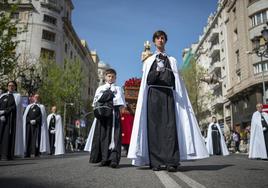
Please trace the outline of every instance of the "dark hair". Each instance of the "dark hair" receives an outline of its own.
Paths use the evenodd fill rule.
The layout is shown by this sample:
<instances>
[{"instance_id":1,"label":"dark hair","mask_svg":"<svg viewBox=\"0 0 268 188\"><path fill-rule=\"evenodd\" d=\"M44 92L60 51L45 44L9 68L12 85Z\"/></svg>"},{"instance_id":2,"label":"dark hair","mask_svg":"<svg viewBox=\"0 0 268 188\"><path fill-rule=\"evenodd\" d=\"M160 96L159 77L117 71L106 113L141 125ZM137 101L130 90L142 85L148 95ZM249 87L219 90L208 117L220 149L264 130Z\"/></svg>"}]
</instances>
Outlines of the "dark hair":
<instances>
[{"instance_id":1,"label":"dark hair","mask_svg":"<svg viewBox=\"0 0 268 188\"><path fill-rule=\"evenodd\" d=\"M8 87L9 83L13 83L15 86L17 90L17 83L14 81L9 81L7 84Z\"/></svg>"},{"instance_id":2,"label":"dark hair","mask_svg":"<svg viewBox=\"0 0 268 188\"><path fill-rule=\"evenodd\" d=\"M164 36L164 37L167 43L168 39L167 35L164 31L160 30L157 30L159 31L156 31L153 35L152 41L155 42L155 39L161 37L159 36Z\"/></svg>"},{"instance_id":3,"label":"dark hair","mask_svg":"<svg viewBox=\"0 0 268 188\"><path fill-rule=\"evenodd\" d=\"M116 75L116 71L114 69L110 68L111 69L107 69L105 72L105 75L109 74L113 74Z\"/></svg>"}]
</instances>

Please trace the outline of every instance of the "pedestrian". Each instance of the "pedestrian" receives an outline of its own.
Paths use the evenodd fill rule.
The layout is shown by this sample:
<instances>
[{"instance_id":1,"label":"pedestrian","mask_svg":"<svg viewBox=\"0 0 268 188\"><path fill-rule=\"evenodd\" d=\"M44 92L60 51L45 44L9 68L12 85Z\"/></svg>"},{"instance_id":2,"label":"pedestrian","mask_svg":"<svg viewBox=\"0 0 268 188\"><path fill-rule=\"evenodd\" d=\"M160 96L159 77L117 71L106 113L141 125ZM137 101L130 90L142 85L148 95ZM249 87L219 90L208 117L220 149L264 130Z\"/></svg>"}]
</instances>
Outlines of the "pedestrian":
<instances>
[{"instance_id":1,"label":"pedestrian","mask_svg":"<svg viewBox=\"0 0 268 188\"><path fill-rule=\"evenodd\" d=\"M40 155L40 153L50 153L49 139L48 135L47 120L46 113L44 105L40 104L39 101L40 97L39 94L34 94L33 99L33 103L28 105L25 110L23 117L24 147L25 157L35 157Z\"/></svg>"},{"instance_id":2,"label":"pedestrian","mask_svg":"<svg viewBox=\"0 0 268 188\"><path fill-rule=\"evenodd\" d=\"M116 77L116 71L113 69L107 69L105 72L105 84L97 88L93 102L94 112L95 117L86 143L85 150L90 152L90 163L97 163L101 162L99 166L109 166L109 165L113 168L117 167L120 161L121 155L121 137L120 114L120 107L125 105L125 100L122 88L115 85Z\"/></svg>"},{"instance_id":3,"label":"pedestrian","mask_svg":"<svg viewBox=\"0 0 268 188\"><path fill-rule=\"evenodd\" d=\"M133 123L134 119L134 115L132 111L132 110L128 104L127 106L122 108L121 113L121 119L122 137L122 145L124 148L126 152L126 156L127 155L129 147L131 134L132 132Z\"/></svg>"},{"instance_id":4,"label":"pedestrian","mask_svg":"<svg viewBox=\"0 0 268 188\"><path fill-rule=\"evenodd\" d=\"M51 114L48 115L47 120L48 130L49 138L50 152L51 156L52 154L56 155L60 155L65 153L64 142L64 136L62 124L62 120L60 114L57 114L57 108L56 106L52 106L51 110Z\"/></svg>"},{"instance_id":5,"label":"pedestrian","mask_svg":"<svg viewBox=\"0 0 268 188\"><path fill-rule=\"evenodd\" d=\"M22 120L23 110L21 96L17 91L17 85L15 81L9 81L7 85L8 90L7 93L4 93L0 95L0 156L1 160L10 160L14 158L14 156L23 156L23 144Z\"/></svg>"},{"instance_id":6,"label":"pedestrian","mask_svg":"<svg viewBox=\"0 0 268 188\"><path fill-rule=\"evenodd\" d=\"M168 56L165 50L165 46L167 41L167 34L163 31L156 31L153 36L153 41L156 47L156 52L144 61L143 68L143 74L135 114L134 122L128 155L128 158L133 159L132 164L137 166L148 165L155 171L158 171L162 166L166 166L168 171L176 171L179 165L181 160L196 159L204 158L209 156L205 146L205 142L202 136L184 84L178 73L177 63L175 58Z\"/></svg>"},{"instance_id":7,"label":"pedestrian","mask_svg":"<svg viewBox=\"0 0 268 188\"><path fill-rule=\"evenodd\" d=\"M252 120L251 119L250 139L249 154L249 158L256 158L267 159L268 151L268 115L266 112L262 112L263 106L263 105L259 103L256 105L257 111L253 113Z\"/></svg>"},{"instance_id":8,"label":"pedestrian","mask_svg":"<svg viewBox=\"0 0 268 188\"><path fill-rule=\"evenodd\" d=\"M232 135L235 146L235 153L239 153L240 151L240 134L235 130L234 130Z\"/></svg>"},{"instance_id":9,"label":"pedestrian","mask_svg":"<svg viewBox=\"0 0 268 188\"><path fill-rule=\"evenodd\" d=\"M220 127L215 116L212 117L212 122L209 124L208 129L206 142L206 146L209 154L212 155L225 155L223 156L229 155L229 152L226 145L225 140Z\"/></svg>"}]
</instances>

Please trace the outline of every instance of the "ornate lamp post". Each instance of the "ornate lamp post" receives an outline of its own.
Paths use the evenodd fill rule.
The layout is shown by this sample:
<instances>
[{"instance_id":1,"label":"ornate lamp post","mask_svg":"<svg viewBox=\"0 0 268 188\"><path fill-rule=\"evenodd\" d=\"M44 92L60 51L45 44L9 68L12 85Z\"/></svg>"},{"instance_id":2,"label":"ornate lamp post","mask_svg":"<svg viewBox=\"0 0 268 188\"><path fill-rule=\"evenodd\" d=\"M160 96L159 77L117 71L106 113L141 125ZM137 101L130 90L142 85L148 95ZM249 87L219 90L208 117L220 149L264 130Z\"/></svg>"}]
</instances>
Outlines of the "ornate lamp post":
<instances>
[{"instance_id":1,"label":"ornate lamp post","mask_svg":"<svg viewBox=\"0 0 268 188\"><path fill-rule=\"evenodd\" d=\"M253 51L257 56L261 58L261 62L262 72L262 76L263 94L263 104L266 104L266 93L264 77L264 66L263 57L268 58L268 29L265 27L263 27L263 30L261 32L262 38L264 39L265 43L261 45L260 42L261 37L257 36L256 35L253 39ZM266 24L268 25L268 21Z\"/></svg>"},{"instance_id":2,"label":"ornate lamp post","mask_svg":"<svg viewBox=\"0 0 268 188\"><path fill-rule=\"evenodd\" d=\"M22 88L23 88L27 90L28 96L30 96L34 94L38 90L42 83L42 81L39 75L35 75L34 72L35 71L34 68L30 68L30 72L29 77L28 79L24 73L22 73L20 77L21 77L21 82Z\"/></svg>"}]
</instances>

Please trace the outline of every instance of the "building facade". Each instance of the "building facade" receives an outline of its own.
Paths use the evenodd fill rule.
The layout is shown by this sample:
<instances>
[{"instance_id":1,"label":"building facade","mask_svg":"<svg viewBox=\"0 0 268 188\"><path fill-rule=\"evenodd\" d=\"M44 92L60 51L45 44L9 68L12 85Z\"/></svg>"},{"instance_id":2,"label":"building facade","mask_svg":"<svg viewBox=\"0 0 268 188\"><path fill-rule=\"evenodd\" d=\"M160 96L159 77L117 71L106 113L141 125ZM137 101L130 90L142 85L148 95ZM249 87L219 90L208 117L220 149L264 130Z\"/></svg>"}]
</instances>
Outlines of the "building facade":
<instances>
[{"instance_id":1,"label":"building facade","mask_svg":"<svg viewBox=\"0 0 268 188\"><path fill-rule=\"evenodd\" d=\"M72 10L75 9L71 0L38 0L34 1L30 0L13 1L13 0L9 3L14 3L19 2L17 11L12 17L19 19L17 30L18 30L17 40L19 41L16 52L19 56L19 62L33 64L38 63L41 57L45 56L49 58L54 59L56 63L62 66L65 60L77 62L77 61L81 62L83 71L85 76L84 81L84 85L82 93L82 99L85 100L92 99L97 86L97 67L96 62L94 62L86 41L80 40L72 24Z\"/></svg>"},{"instance_id":2,"label":"building facade","mask_svg":"<svg viewBox=\"0 0 268 188\"><path fill-rule=\"evenodd\" d=\"M230 50L228 51L229 61L229 87L227 92L227 96L231 102L233 129L243 129L250 125L251 118L254 111L256 111L256 103L261 102L262 104L263 88L262 83L268 81L267 71L268 69L268 63L266 58L262 60L253 53L253 46L252 41L255 36L261 36L261 31L266 24L268 16L268 1L264 0L229 0L226 6L227 18L226 22L227 26L228 47ZM264 102L268 102L266 98ZM262 77L262 72L265 75ZM265 92L267 94L267 88Z\"/></svg>"},{"instance_id":3,"label":"building facade","mask_svg":"<svg viewBox=\"0 0 268 188\"><path fill-rule=\"evenodd\" d=\"M256 111L255 104L263 101L263 96L268 96L267 88L268 74L268 62L266 57L262 59L255 54L253 47L253 41L254 37L261 37L261 30L265 27L268 20L268 0L219 0L217 11L208 18L208 24L204 29L204 33L200 37L196 47L192 49L195 58L197 63L203 65L207 70L207 78L206 82L210 85L214 98L211 103L211 115L216 114L219 120L224 123L228 127L239 131L245 129L250 123L253 112ZM265 97L265 104L267 101L267 97ZM262 86L265 82L265 87Z\"/></svg>"},{"instance_id":4,"label":"building facade","mask_svg":"<svg viewBox=\"0 0 268 188\"><path fill-rule=\"evenodd\" d=\"M98 65L98 82L99 86L100 86L104 84L105 84L105 71L108 69L112 67L110 65L105 63L102 61L100 61Z\"/></svg>"}]
</instances>

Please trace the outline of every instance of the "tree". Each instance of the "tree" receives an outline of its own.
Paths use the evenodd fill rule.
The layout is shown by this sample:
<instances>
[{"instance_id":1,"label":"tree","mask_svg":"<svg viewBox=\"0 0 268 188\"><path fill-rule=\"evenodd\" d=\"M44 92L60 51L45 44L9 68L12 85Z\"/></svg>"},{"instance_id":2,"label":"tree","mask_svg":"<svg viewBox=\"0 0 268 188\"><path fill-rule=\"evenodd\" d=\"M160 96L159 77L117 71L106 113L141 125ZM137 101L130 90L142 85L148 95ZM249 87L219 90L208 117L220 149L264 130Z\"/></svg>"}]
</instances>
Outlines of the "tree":
<instances>
[{"instance_id":1,"label":"tree","mask_svg":"<svg viewBox=\"0 0 268 188\"><path fill-rule=\"evenodd\" d=\"M42 102L49 107L56 105L61 112L63 112L64 104L66 102L70 102L75 103L77 108L77 113L82 102L81 92L83 87L83 81L82 83L83 73L81 68L81 64L78 60L77 62L65 60L63 68L59 65L53 60L46 58L40 60L39 68L42 81L42 85L39 90L42 97Z\"/></svg>"},{"instance_id":2,"label":"tree","mask_svg":"<svg viewBox=\"0 0 268 188\"><path fill-rule=\"evenodd\" d=\"M191 58L191 59L188 66L183 68L181 71L188 93L192 106L197 118L197 120L200 124L200 121L208 115L210 115L208 111L208 106L212 96L210 92L203 89L203 84L207 84L203 82L202 83L201 78L203 78L205 74L205 69L201 66L197 64L194 58Z\"/></svg>"},{"instance_id":3,"label":"tree","mask_svg":"<svg viewBox=\"0 0 268 188\"><path fill-rule=\"evenodd\" d=\"M19 77L20 73L26 71L24 70L29 70L29 69L32 65L29 64L19 63L18 62L19 55L16 54L16 48L19 42L16 37L19 34L26 32L26 29L23 29L20 31L17 30L17 24L19 23L19 19L16 17L18 8L18 3L20 2L10 4L7 0L5 0L0 2L0 79L1 77L0 83L0 87L3 87L6 83L7 81L11 80L15 80Z\"/></svg>"},{"instance_id":4,"label":"tree","mask_svg":"<svg viewBox=\"0 0 268 188\"><path fill-rule=\"evenodd\" d=\"M17 5L11 5L5 1L1 1L0 4L1 9L0 18L0 74L1 80L6 77L7 77L7 75L13 71L17 63L18 56L16 55L15 50L18 43L19 42L13 39L15 38L17 34L17 30L16 25L19 21L17 19L13 19L13 15L15 14L17 9ZM3 82L2 80L1 83Z\"/></svg>"}]
</instances>

